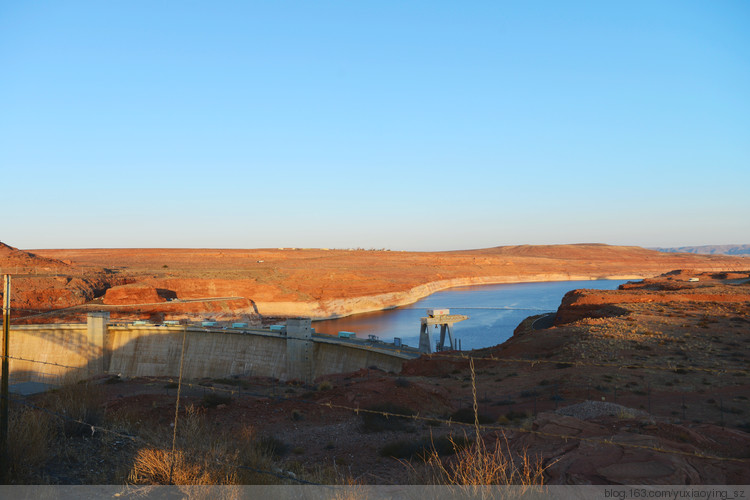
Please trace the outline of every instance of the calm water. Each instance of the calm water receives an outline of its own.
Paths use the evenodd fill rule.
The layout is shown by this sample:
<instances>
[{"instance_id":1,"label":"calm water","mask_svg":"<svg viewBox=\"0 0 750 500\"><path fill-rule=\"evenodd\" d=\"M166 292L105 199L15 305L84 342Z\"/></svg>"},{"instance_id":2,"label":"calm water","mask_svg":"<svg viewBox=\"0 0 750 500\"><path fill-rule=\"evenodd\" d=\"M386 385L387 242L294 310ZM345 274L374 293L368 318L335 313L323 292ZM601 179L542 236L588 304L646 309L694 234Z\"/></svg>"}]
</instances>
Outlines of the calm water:
<instances>
[{"instance_id":1,"label":"calm water","mask_svg":"<svg viewBox=\"0 0 750 500\"><path fill-rule=\"evenodd\" d=\"M472 286L456 288L435 293L411 305L391 310L367 313L339 319L313 322L313 326L317 332L335 334L342 330L356 332L358 337L365 338L371 334L377 335L381 340L392 341L394 337L400 337L404 343L410 346L418 346L420 318L425 316L427 308L449 308L452 314L466 314L470 319L454 324L454 338L460 339L463 350L494 346L508 339L520 322L528 316L555 311L567 291L580 288L601 289L615 289L626 280L596 280L591 281L570 281ZM439 334L439 329L432 328L431 333L433 349Z\"/></svg>"}]
</instances>

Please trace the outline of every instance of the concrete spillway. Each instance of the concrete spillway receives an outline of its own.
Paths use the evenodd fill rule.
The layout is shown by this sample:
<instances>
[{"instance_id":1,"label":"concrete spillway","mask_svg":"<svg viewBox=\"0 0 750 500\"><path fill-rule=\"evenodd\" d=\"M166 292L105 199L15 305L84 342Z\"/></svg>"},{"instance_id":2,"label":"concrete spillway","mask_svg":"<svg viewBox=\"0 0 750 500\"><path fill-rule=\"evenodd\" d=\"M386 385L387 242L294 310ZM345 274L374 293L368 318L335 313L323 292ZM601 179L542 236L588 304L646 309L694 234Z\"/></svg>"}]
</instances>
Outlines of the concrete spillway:
<instances>
[{"instance_id":1,"label":"concrete spillway","mask_svg":"<svg viewBox=\"0 0 750 500\"><path fill-rule=\"evenodd\" d=\"M387 348L360 342L343 341L334 337L313 335L309 319L288 320L286 333L264 330L245 330L241 332L186 326L126 325L109 325L106 313L90 314L86 324L16 326L11 329L10 356L11 382L65 383L105 374L118 374L124 377L155 376L178 376L184 338L183 376L190 379L238 376L261 376L287 380L299 380L309 383L321 375L350 372L373 366L386 371L399 372L404 361L418 356L416 350Z\"/></svg>"}]
</instances>

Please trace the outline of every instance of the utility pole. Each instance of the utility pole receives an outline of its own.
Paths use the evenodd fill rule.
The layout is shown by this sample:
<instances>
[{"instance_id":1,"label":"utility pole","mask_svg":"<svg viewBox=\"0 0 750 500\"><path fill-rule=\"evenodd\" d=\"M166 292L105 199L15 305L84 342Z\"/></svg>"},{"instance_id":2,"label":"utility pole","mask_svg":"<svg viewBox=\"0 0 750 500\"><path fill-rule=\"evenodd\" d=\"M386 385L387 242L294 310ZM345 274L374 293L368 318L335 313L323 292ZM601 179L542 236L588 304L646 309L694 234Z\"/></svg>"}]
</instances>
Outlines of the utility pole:
<instances>
[{"instance_id":1,"label":"utility pole","mask_svg":"<svg viewBox=\"0 0 750 500\"><path fill-rule=\"evenodd\" d=\"M11 279L10 275L4 275L3 300L3 325L2 370L2 378L0 388L0 479L2 484L7 484L9 467L8 442L9 406L9 339L10 317L10 299Z\"/></svg>"}]
</instances>

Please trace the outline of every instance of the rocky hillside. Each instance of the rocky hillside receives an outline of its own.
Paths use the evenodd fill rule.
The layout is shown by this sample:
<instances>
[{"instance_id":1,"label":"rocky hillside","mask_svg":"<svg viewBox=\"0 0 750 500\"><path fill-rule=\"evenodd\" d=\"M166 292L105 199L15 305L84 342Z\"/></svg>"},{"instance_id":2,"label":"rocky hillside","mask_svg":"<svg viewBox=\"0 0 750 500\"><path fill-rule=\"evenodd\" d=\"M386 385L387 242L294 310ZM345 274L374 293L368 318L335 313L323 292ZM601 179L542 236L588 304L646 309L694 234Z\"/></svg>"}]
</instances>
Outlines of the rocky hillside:
<instances>
[{"instance_id":1,"label":"rocky hillside","mask_svg":"<svg viewBox=\"0 0 750 500\"><path fill-rule=\"evenodd\" d=\"M30 316L50 310L62 309L81 305L104 293L107 288L122 282L110 272L101 268L82 268L71 262L42 256L0 243L0 274L11 274L11 306L13 317Z\"/></svg>"},{"instance_id":2,"label":"rocky hillside","mask_svg":"<svg viewBox=\"0 0 750 500\"><path fill-rule=\"evenodd\" d=\"M710 255L725 255L750 256L750 245L714 245L692 246L661 248L654 248L654 250L670 253L688 253Z\"/></svg>"},{"instance_id":3,"label":"rocky hillside","mask_svg":"<svg viewBox=\"0 0 750 500\"><path fill-rule=\"evenodd\" d=\"M107 291L105 301L110 308L122 307L132 311L140 304L148 304L141 308L145 316L153 313L179 315L198 314L203 306L205 311L222 310L226 315L274 317L305 316L321 319L379 310L411 303L434 292L456 286L480 284L593 279L634 279L654 276L677 268L703 270L734 270L747 268L747 260L736 257L709 255L668 254L639 248L591 244L500 247L476 250L445 252L404 252L349 250L296 249L217 250L213 249L118 249L36 250L37 255L66 262L108 279L112 289ZM153 308L159 297L173 299ZM232 300L225 304L211 303L218 299ZM128 285L127 289L115 290L120 285Z\"/></svg>"}]
</instances>

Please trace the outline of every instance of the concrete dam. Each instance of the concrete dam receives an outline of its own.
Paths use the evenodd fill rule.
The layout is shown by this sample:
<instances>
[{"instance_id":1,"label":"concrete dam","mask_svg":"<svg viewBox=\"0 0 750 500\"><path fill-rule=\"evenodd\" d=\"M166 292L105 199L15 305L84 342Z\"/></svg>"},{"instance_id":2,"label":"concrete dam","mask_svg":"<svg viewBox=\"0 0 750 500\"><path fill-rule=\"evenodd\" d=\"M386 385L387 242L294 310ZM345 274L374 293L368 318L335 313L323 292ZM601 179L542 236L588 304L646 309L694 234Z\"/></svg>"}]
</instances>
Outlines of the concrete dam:
<instances>
[{"instance_id":1,"label":"concrete dam","mask_svg":"<svg viewBox=\"0 0 750 500\"><path fill-rule=\"evenodd\" d=\"M283 381L294 380L311 383L319 376L353 371L373 367L386 371L399 372L404 361L418 357L420 352L413 348L357 339L345 339L314 333L310 319L290 319L283 330L249 329L236 330L185 325L110 324L108 313L90 313L85 324L18 325L10 328L10 383L37 382L58 385L107 374L125 377L178 377L184 340L183 378L190 379L248 376L272 377Z\"/></svg>"}]
</instances>

